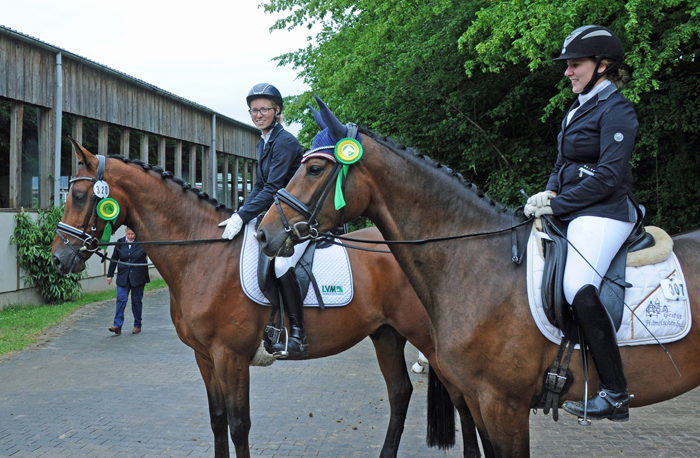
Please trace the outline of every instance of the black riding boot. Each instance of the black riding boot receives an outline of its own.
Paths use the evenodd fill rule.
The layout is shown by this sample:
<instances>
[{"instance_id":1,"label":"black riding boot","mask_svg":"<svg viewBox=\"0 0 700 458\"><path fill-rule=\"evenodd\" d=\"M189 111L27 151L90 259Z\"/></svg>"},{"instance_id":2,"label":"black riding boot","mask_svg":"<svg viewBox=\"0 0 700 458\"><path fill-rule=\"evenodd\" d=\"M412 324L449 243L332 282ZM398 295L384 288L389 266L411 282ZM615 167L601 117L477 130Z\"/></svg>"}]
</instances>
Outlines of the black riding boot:
<instances>
[{"instance_id":1,"label":"black riding boot","mask_svg":"<svg viewBox=\"0 0 700 458\"><path fill-rule=\"evenodd\" d=\"M287 313L290 331L288 340L287 349L289 356L303 358L308 357L308 344L304 328L303 305L303 299L301 295L301 290L294 269L290 268L284 275L278 278L278 280L283 299L283 304ZM285 350L285 346L284 342L278 342L272 346L272 352L280 352Z\"/></svg>"},{"instance_id":2,"label":"black riding boot","mask_svg":"<svg viewBox=\"0 0 700 458\"><path fill-rule=\"evenodd\" d=\"M572 305L574 316L579 324L586 342L591 354L600 378L600 389L597 395L588 400L587 417L593 420L604 419L609 419L613 421L629 421L629 405L630 399L627 382L623 369L621 358L613 322L599 298L596 289L593 285L586 285L577 292ZM584 403L568 401L563 406L564 410L581 418L584 414Z\"/></svg>"}]
</instances>

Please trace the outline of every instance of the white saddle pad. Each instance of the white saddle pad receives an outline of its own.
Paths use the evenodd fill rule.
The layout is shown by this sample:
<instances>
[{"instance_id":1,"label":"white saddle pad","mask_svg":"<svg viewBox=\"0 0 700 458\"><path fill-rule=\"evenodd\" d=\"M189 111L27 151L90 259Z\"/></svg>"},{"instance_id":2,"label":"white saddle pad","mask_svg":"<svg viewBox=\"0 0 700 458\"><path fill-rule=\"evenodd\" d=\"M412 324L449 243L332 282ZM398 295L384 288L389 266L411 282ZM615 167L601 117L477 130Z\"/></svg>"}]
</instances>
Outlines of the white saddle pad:
<instances>
[{"instance_id":1,"label":"white saddle pad","mask_svg":"<svg viewBox=\"0 0 700 458\"><path fill-rule=\"evenodd\" d=\"M353 282L350 263L345 247L334 245L330 247L316 250L313 265L313 272L321 292L324 305L330 307L347 305L353 299ZM255 219L246 225L245 229L243 246L240 259L240 279L243 290L250 299L262 305L271 305L267 299L260 290L257 277L258 262L260 249L257 240L254 236L255 232ZM309 289L304 301L304 306L319 306L313 284L309 284Z\"/></svg>"},{"instance_id":2,"label":"white saddle pad","mask_svg":"<svg viewBox=\"0 0 700 458\"><path fill-rule=\"evenodd\" d=\"M667 260L651 265L636 267L626 267L626 281L634 286L625 289L625 306L621 325L617 335L618 343L621 347L656 343L654 336L662 343L673 342L686 336L692 325L690 305L685 288L685 281L681 267L676 257L674 253ZM544 262L536 243L536 238L533 233L528 241L527 254L527 292L532 315L540 331L551 341L557 344L561 342L562 332L548 322L543 309L541 292Z\"/></svg>"}]
</instances>

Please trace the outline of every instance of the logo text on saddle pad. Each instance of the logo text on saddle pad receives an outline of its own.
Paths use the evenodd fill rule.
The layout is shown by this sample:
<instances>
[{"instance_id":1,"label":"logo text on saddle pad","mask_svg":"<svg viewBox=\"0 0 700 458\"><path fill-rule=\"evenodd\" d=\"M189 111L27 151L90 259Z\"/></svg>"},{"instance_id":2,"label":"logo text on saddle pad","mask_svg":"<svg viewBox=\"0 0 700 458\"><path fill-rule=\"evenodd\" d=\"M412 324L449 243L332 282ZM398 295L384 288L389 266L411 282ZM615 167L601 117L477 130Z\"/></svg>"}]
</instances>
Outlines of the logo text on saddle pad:
<instances>
[{"instance_id":1,"label":"logo text on saddle pad","mask_svg":"<svg viewBox=\"0 0 700 458\"><path fill-rule=\"evenodd\" d=\"M321 285L322 293L327 294L343 294L343 287L340 285Z\"/></svg>"}]
</instances>

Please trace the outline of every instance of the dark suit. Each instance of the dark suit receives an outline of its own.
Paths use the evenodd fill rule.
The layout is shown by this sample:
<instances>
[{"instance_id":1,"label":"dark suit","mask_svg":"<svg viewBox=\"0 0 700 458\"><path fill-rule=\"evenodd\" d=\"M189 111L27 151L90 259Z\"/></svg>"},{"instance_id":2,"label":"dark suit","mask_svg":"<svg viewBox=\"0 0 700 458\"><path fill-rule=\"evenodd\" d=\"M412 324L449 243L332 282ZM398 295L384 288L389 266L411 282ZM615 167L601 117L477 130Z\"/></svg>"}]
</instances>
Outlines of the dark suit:
<instances>
[{"instance_id":1,"label":"dark suit","mask_svg":"<svg viewBox=\"0 0 700 458\"><path fill-rule=\"evenodd\" d=\"M142 318L142 299L146 282L150 282L149 272L147 266L129 266L120 264L117 270L117 300L114 326L121 328L124 322L124 313L130 290L131 291L132 309L134 317L134 327L141 328ZM136 244L126 244L115 246L109 267L107 277L109 278L113 277L118 264L113 261L119 261L131 263L147 263L147 258L146 253L140 245ZM117 242L126 242L126 237L121 237Z\"/></svg>"},{"instance_id":2,"label":"dark suit","mask_svg":"<svg viewBox=\"0 0 700 458\"><path fill-rule=\"evenodd\" d=\"M268 209L273 203L275 193L286 186L300 165L303 154L302 147L293 134L287 131L278 123L272 130L267 143L262 139L258 142L257 147L258 160L257 177L254 187L245 203L237 212L244 224Z\"/></svg>"},{"instance_id":3,"label":"dark suit","mask_svg":"<svg viewBox=\"0 0 700 458\"><path fill-rule=\"evenodd\" d=\"M565 118L558 138L559 150L557 161L545 189L557 192L557 197L550 202L553 214L567 221L584 215L596 216L631 222L636 221L635 198L632 193L632 172L630 162L633 148L639 136L639 127L634 108L617 90L613 83L578 108L568 125ZM590 171L592 175L579 171L583 167ZM578 106L577 100L571 109Z\"/></svg>"}]
</instances>

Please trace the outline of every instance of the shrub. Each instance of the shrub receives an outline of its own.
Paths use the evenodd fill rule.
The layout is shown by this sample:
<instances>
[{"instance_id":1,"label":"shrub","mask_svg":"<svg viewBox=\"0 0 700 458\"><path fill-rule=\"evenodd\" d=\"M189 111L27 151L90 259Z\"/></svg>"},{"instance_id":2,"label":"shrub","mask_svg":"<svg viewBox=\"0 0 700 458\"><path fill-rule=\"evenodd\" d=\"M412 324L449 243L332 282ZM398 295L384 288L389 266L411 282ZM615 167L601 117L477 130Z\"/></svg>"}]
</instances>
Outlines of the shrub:
<instances>
[{"instance_id":1,"label":"shrub","mask_svg":"<svg viewBox=\"0 0 700 458\"><path fill-rule=\"evenodd\" d=\"M15 216L17 223L13 234L10 239L10 243L17 245L19 265L25 274L24 278L28 285L34 286L48 304L54 304L72 300L78 296L81 290L81 285L79 281L85 274L79 274L63 275L56 269L51 260L51 250L57 226L62 217L64 208L62 206L39 211L38 219L35 223L28 213L23 210Z\"/></svg>"}]
</instances>

